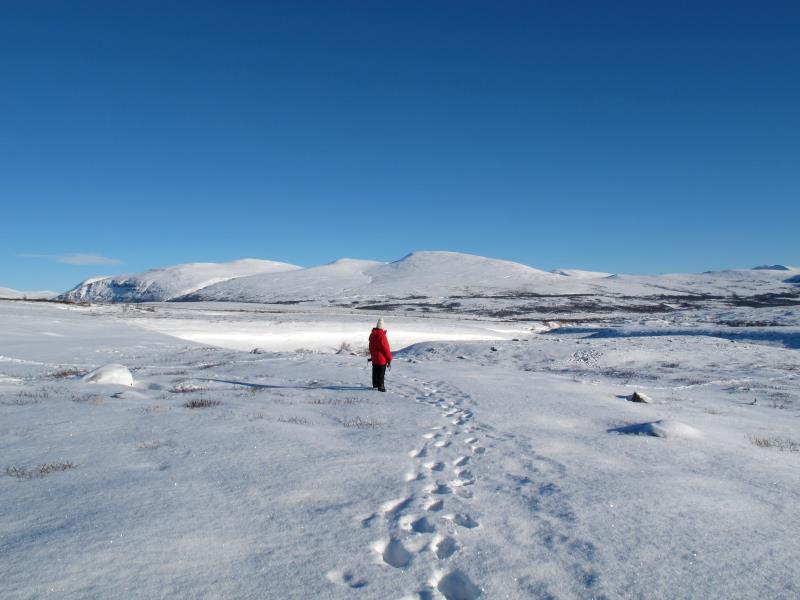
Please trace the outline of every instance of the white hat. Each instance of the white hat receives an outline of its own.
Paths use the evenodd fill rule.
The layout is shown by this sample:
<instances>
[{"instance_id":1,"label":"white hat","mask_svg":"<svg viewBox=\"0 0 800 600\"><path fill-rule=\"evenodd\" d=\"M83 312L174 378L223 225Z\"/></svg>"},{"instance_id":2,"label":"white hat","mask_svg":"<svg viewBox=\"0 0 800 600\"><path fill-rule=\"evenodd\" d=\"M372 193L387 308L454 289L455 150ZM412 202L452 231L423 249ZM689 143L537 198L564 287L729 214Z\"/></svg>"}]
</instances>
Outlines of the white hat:
<instances>
[{"instance_id":1,"label":"white hat","mask_svg":"<svg viewBox=\"0 0 800 600\"><path fill-rule=\"evenodd\" d=\"M378 329L384 329L384 324L383 317L380 317L377 322L376 327Z\"/></svg>"}]
</instances>

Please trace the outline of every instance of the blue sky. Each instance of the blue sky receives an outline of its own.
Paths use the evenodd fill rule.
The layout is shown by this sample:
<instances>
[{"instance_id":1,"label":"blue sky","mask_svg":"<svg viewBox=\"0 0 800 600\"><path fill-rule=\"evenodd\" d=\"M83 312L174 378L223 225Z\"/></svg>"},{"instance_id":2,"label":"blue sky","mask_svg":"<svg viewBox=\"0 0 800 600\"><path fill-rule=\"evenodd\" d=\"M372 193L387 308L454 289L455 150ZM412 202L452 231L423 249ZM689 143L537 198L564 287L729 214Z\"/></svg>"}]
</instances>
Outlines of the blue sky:
<instances>
[{"instance_id":1,"label":"blue sky","mask_svg":"<svg viewBox=\"0 0 800 600\"><path fill-rule=\"evenodd\" d=\"M568 267L627 272L694 271L780 262L800 265L800 6L795 2L472 2L468 1L258 2L60 2L12 0L3 3L0 18L0 287L63 290L91 275L138 271L177 263L259 257L312 266L346 256L390 261L417 249L447 249L515 260L540 268Z\"/></svg>"}]
</instances>

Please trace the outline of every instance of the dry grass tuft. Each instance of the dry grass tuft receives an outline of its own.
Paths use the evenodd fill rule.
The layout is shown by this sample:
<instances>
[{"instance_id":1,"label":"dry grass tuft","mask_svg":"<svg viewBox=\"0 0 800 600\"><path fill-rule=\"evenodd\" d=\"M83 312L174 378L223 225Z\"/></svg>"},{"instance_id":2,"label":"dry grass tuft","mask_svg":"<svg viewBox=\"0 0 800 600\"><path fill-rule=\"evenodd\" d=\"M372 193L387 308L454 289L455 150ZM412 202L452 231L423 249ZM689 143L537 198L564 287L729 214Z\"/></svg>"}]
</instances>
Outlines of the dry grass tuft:
<instances>
[{"instance_id":1,"label":"dry grass tuft","mask_svg":"<svg viewBox=\"0 0 800 600\"><path fill-rule=\"evenodd\" d=\"M299 425L312 425L312 422L308 419L304 417L292 416L288 417L278 417L277 420L279 423L283 423Z\"/></svg>"},{"instance_id":2,"label":"dry grass tuft","mask_svg":"<svg viewBox=\"0 0 800 600\"><path fill-rule=\"evenodd\" d=\"M255 395L270 389L266 386L255 384L257 385L236 385L232 388L240 392L246 393L250 395Z\"/></svg>"},{"instance_id":3,"label":"dry grass tuft","mask_svg":"<svg viewBox=\"0 0 800 600\"><path fill-rule=\"evenodd\" d=\"M213 407L216 406L221 405L221 401L201 398L202 399L193 399L188 401L184 403L184 407L192 409Z\"/></svg>"},{"instance_id":4,"label":"dry grass tuft","mask_svg":"<svg viewBox=\"0 0 800 600\"><path fill-rule=\"evenodd\" d=\"M97 394L83 394L76 396L72 395L72 401L78 403L85 403L97 405L101 405L105 404L105 397L101 395Z\"/></svg>"},{"instance_id":5,"label":"dry grass tuft","mask_svg":"<svg viewBox=\"0 0 800 600\"><path fill-rule=\"evenodd\" d=\"M15 398L3 401L3 404L8 405L25 406L37 404L48 398L49 398L49 392L43 388L42 390L30 391L25 390L18 392Z\"/></svg>"},{"instance_id":6,"label":"dry grass tuft","mask_svg":"<svg viewBox=\"0 0 800 600\"><path fill-rule=\"evenodd\" d=\"M207 387L190 382L191 381L181 380L182 381L175 382L168 392L175 393L193 393L205 391L208 389Z\"/></svg>"},{"instance_id":7,"label":"dry grass tuft","mask_svg":"<svg viewBox=\"0 0 800 600\"><path fill-rule=\"evenodd\" d=\"M370 418L365 419L358 416L350 419L342 419L338 418L337 421L345 427L349 428L366 429L373 429L383 427L385 422Z\"/></svg>"},{"instance_id":8,"label":"dry grass tuft","mask_svg":"<svg viewBox=\"0 0 800 600\"><path fill-rule=\"evenodd\" d=\"M148 449L152 450L157 449L164 445L162 441L156 440L151 441L145 441L137 443L136 446L137 449Z\"/></svg>"},{"instance_id":9,"label":"dry grass tuft","mask_svg":"<svg viewBox=\"0 0 800 600\"><path fill-rule=\"evenodd\" d=\"M800 452L800 443L794 441L788 438L770 437L748 436L749 441L754 445L758 447L769 448L774 448L781 451L792 452Z\"/></svg>"},{"instance_id":10,"label":"dry grass tuft","mask_svg":"<svg viewBox=\"0 0 800 600\"><path fill-rule=\"evenodd\" d=\"M339 398L333 397L331 398L312 398L307 401L308 404L317 405L353 405L363 403L363 399L355 397L349 397Z\"/></svg>"},{"instance_id":11,"label":"dry grass tuft","mask_svg":"<svg viewBox=\"0 0 800 600\"><path fill-rule=\"evenodd\" d=\"M223 366L227 363L225 362L212 362L214 363L201 364L196 366L196 369L203 370L211 369L216 367Z\"/></svg>"},{"instance_id":12,"label":"dry grass tuft","mask_svg":"<svg viewBox=\"0 0 800 600\"><path fill-rule=\"evenodd\" d=\"M16 478L19 480L27 480L44 477L52 473L64 471L76 468L78 466L70 461L57 462L42 464L36 467L29 468L23 467L6 467L5 474Z\"/></svg>"},{"instance_id":13,"label":"dry grass tuft","mask_svg":"<svg viewBox=\"0 0 800 600\"><path fill-rule=\"evenodd\" d=\"M50 392L44 389L30 391L24 390L18 393L16 398L12 403L22 406L29 404L39 404L40 401L47 400L50 396Z\"/></svg>"},{"instance_id":14,"label":"dry grass tuft","mask_svg":"<svg viewBox=\"0 0 800 600\"><path fill-rule=\"evenodd\" d=\"M75 367L69 367L67 368L63 368L49 374L49 377L53 379L62 379L70 377L75 377L84 375L89 371Z\"/></svg>"}]
</instances>

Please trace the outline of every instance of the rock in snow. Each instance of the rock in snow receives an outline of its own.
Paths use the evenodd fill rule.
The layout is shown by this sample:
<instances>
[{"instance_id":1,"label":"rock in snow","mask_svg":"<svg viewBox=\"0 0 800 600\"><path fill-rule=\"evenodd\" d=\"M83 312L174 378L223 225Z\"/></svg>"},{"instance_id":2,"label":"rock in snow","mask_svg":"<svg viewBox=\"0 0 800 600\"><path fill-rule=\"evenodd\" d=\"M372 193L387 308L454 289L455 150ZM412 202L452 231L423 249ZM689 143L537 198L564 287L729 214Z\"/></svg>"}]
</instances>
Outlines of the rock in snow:
<instances>
[{"instance_id":1,"label":"rock in snow","mask_svg":"<svg viewBox=\"0 0 800 600\"><path fill-rule=\"evenodd\" d=\"M133 386L134 383L132 375L128 368L119 364L109 364L100 367L83 376L83 381L90 383L111 384L115 384L129 386Z\"/></svg>"},{"instance_id":2,"label":"rock in snow","mask_svg":"<svg viewBox=\"0 0 800 600\"><path fill-rule=\"evenodd\" d=\"M637 403L652 403L652 399L648 396L644 394L634 391L633 394L629 395L628 398L629 401Z\"/></svg>"}]
</instances>

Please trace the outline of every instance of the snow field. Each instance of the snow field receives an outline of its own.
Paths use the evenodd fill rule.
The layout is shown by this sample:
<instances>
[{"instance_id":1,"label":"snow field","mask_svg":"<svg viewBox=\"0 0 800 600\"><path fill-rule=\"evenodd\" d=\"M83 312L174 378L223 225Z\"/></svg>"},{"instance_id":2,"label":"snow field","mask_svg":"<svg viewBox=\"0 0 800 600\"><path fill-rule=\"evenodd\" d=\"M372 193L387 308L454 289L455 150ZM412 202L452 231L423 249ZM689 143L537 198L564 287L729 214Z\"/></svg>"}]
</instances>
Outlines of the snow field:
<instances>
[{"instance_id":1,"label":"snow field","mask_svg":"<svg viewBox=\"0 0 800 600\"><path fill-rule=\"evenodd\" d=\"M10 598L34 598L51 593L63 598L166 597L309 598L428 598L454 600L482 598L697 597L795 597L800 587L797 573L799 516L793 509L800 484L798 453L752 444L748 436L797 440L800 362L797 350L700 336L585 337L568 331L512 340L421 342L398 352L383 395L369 389L369 367L363 357L329 353L252 353L192 344L135 326L152 316L0 302L0 469L27 468L32 477L0 476L0 544L4 593ZM133 387L82 381L84 374L109 363L124 365L134 376ZM193 320L197 310L174 308L170 320ZM651 397L649 405L627 401L634 389ZM313 332L325 318L309 314L305 326ZM217 327L235 326L238 318L222 313ZM667 437L638 434L659 426Z\"/></svg>"}]
</instances>

